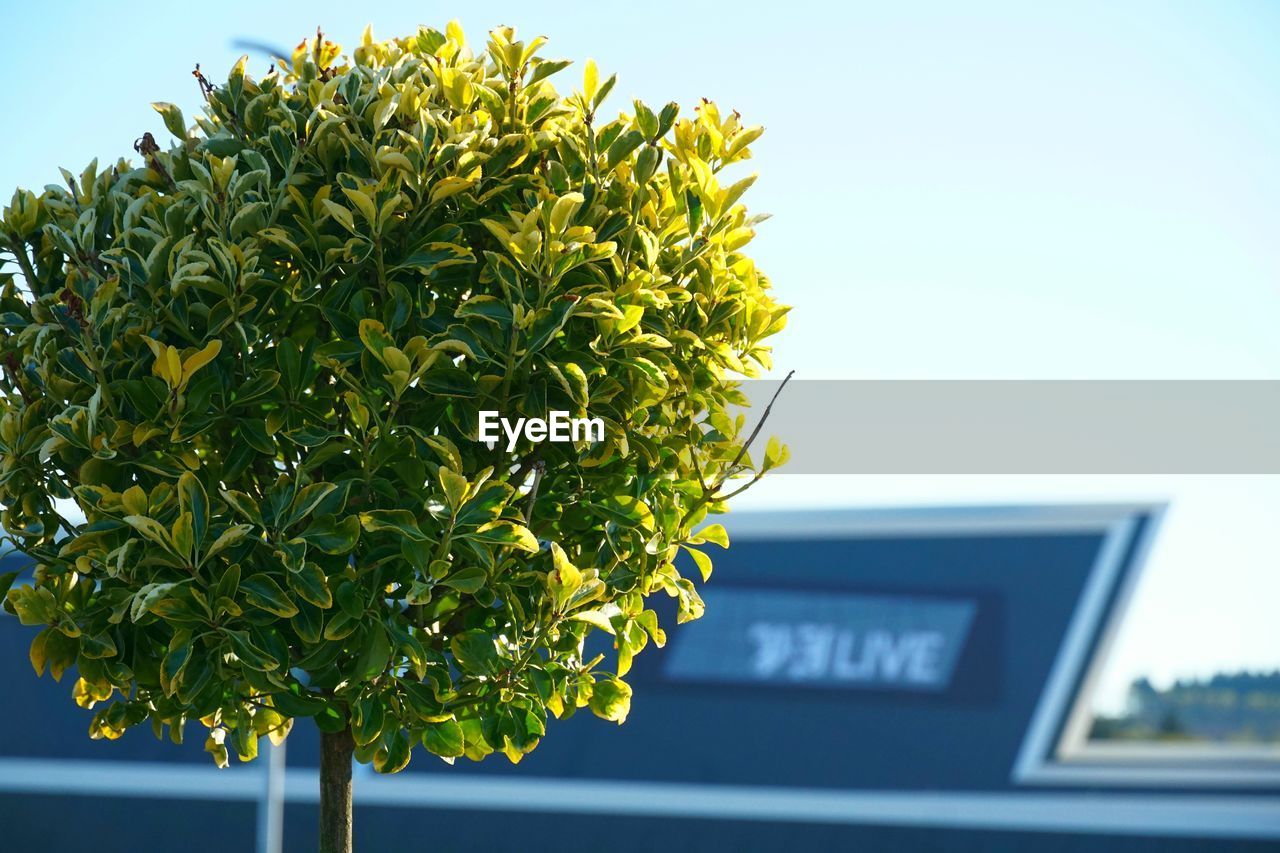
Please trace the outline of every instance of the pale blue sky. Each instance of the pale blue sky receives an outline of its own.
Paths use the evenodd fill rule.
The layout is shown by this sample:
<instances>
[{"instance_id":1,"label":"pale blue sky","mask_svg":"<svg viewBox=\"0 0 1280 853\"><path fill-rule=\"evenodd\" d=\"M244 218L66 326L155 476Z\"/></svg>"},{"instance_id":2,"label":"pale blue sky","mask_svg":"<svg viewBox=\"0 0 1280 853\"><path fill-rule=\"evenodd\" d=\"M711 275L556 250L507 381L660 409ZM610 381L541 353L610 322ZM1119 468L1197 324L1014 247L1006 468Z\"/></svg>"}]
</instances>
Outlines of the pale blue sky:
<instances>
[{"instance_id":1,"label":"pale blue sky","mask_svg":"<svg viewBox=\"0 0 1280 853\"><path fill-rule=\"evenodd\" d=\"M217 79L236 59L231 39L245 36L289 47L322 23L328 36L349 46L369 21L384 36L459 17L476 42L497 23L552 37L545 54L580 60L590 55L621 77L613 102L714 99L768 128L751 166L762 174L748 201L776 217L761 228L754 252L794 310L790 332L776 349L778 366L812 378L1280 378L1280 5L1272 2L978 3L719 3L669 2L288 3L42 4L2 0L0 113L4 118L0 189L57 181L57 168L130 152L134 137L163 129L149 101L174 101L191 117L200 102L190 71L197 60ZM1280 478L780 478L746 497L751 507L1129 497L1170 499L1174 507L1124 635L1108 689L1113 697L1135 671L1165 678L1237 665L1280 666L1280 546L1273 531L1280 504Z\"/></svg>"}]
</instances>

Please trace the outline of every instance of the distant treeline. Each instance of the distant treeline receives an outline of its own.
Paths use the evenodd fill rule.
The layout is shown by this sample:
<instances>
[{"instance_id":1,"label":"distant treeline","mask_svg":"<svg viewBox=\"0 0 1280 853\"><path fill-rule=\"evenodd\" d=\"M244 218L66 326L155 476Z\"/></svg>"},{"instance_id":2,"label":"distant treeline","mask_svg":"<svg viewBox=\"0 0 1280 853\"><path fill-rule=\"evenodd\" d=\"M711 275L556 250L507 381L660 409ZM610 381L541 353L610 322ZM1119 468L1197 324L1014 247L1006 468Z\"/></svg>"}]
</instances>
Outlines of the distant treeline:
<instances>
[{"instance_id":1,"label":"distant treeline","mask_svg":"<svg viewBox=\"0 0 1280 853\"><path fill-rule=\"evenodd\" d=\"M1280 674L1279 670L1271 673L1222 673L1205 680L1178 681L1167 689L1157 689L1145 678L1136 679L1130 687L1128 709L1121 716L1099 716L1094 719L1090 738L1101 740L1175 740L1256 743L1280 743Z\"/></svg>"}]
</instances>

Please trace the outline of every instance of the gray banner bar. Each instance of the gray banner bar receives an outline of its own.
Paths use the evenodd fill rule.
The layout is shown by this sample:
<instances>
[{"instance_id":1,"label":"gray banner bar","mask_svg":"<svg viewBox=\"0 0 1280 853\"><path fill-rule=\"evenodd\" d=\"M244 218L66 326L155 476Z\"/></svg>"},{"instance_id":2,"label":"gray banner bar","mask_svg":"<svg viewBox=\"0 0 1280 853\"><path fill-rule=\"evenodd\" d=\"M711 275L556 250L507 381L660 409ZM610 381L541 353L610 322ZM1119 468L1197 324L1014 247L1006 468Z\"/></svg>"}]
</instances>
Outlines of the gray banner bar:
<instances>
[{"instance_id":1,"label":"gray banner bar","mask_svg":"<svg viewBox=\"0 0 1280 853\"><path fill-rule=\"evenodd\" d=\"M774 434L789 446L791 458L781 474L1022 474L1227 475L1280 473L1280 381L885 381L792 379L781 393L752 451L753 459L762 460L766 438ZM753 404L746 421L748 434L781 383L770 380L748 380L741 387Z\"/></svg>"}]
</instances>

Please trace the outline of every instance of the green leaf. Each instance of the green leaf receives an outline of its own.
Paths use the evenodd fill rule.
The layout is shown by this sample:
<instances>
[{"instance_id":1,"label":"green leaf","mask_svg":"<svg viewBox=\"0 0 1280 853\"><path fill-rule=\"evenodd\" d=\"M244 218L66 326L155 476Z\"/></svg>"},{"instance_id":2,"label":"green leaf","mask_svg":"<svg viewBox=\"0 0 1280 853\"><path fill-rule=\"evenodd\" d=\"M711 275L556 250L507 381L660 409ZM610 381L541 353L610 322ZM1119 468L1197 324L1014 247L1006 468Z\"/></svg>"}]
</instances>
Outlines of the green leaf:
<instances>
[{"instance_id":1,"label":"green leaf","mask_svg":"<svg viewBox=\"0 0 1280 853\"><path fill-rule=\"evenodd\" d=\"M433 242L413 252L392 269L414 269L424 274L429 275L440 269L458 265L475 263L475 256L469 248L454 243L440 242Z\"/></svg>"},{"instance_id":2,"label":"green leaf","mask_svg":"<svg viewBox=\"0 0 1280 853\"><path fill-rule=\"evenodd\" d=\"M532 86L538 82L562 70L572 64L570 60L543 60L533 59L534 69L529 78L528 85Z\"/></svg>"},{"instance_id":3,"label":"green leaf","mask_svg":"<svg viewBox=\"0 0 1280 853\"><path fill-rule=\"evenodd\" d=\"M722 190L717 205L721 214L727 213L746 191L757 179L758 175L751 175L736 182L729 187Z\"/></svg>"},{"instance_id":4,"label":"green leaf","mask_svg":"<svg viewBox=\"0 0 1280 853\"><path fill-rule=\"evenodd\" d=\"M712 573L712 559L704 552L686 545L684 548L690 555L694 561L699 571L704 582L708 581Z\"/></svg>"},{"instance_id":5,"label":"green leaf","mask_svg":"<svg viewBox=\"0 0 1280 853\"><path fill-rule=\"evenodd\" d=\"M540 351L564 328L565 324L574 311L577 301L557 300L553 307L541 309L535 313L535 319L529 331L528 340L526 344L526 352L532 354Z\"/></svg>"},{"instance_id":6,"label":"green leaf","mask_svg":"<svg viewBox=\"0 0 1280 853\"><path fill-rule=\"evenodd\" d=\"M173 524L171 535L175 548L188 562L192 561L195 550L192 515L188 512L182 512Z\"/></svg>"},{"instance_id":7,"label":"green leaf","mask_svg":"<svg viewBox=\"0 0 1280 853\"><path fill-rule=\"evenodd\" d=\"M20 573L20 570L0 574L0 599L6 595Z\"/></svg>"},{"instance_id":8,"label":"green leaf","mask_svg":"<svg viewBox=\"0 0 1280 853\"><path fill-rule=\"evenodd\" d=\"M117 646L108 632L95 636L91 636L83 633L80 638L80 654L82 658L93 659L102 659L115 657L118 652Z\"/></svg>"},{"instance_id":9,"label":"green leaf","mask_svg":"<svg viewBox=\"0 0 1280 853\"><path fill-rule=\"evenodd\" d=\"M252 669L263 672L269 672L278 669L280 664L266 652L253 643L246 631L227 631L226 634L237 657L244 664Z\"/></svg>"},{"instance_id":10,"label":"green leaf","mask_svg":"<svg viewBox=\"0 0 1280 853\"><path fill-rule=\"evenodd\" d=\"M286 618L292 617L298 612L298 608L279 585L270 577L262 572L240 581L240 590L251 605Z\"/></svg>"},{"instance_id":11,"label":"green leaf","mask_svg":"<svg viewBox=\"0 0 1280 853\"><path fill-rule=\"evenodd\" d=\"M664 137L674 124L679 112L679 105L675 102L670 102L663 107L659 115L659 125L658 138Z\"/></svg>"},{"instance_id":12,"label":"green leaf","mask_svg":"<svg viewBox=\"0 0 1280 853\"><path fill-rule=\"evenodd\" d=\"M445 578L441 583L459 592L468 594L476 592L484 586L488 579L484 569L477 567L469 567L452 574Z\"/></svg>"},{"instance_id":13,"label":"green leaf","mask_svg":"<svg viewBox=\"0 0 1280 853\"><path fill-rule=\"evenodd\" d=\"M689 539L689 543L694 545L706 543L716 544L723 548L729 548L728 534L721 523L707 525L699 530Z\"/></svg>"},{"instance_id":14,"label":"green leaf","mask_svg":"<svg viewBox=\"0 0 1280 853\"><path fill-rule=\"evenodd\" d=\"M234 546L248 535L252 529L251 525L239 524L227 528L213 543L204 556L206 560Z\"/></svg>"},{"instance_id":15,"label":"green leaf","mask_svg":"<svg viewBox=\"0 0 1280 853\"><path fill-rule=\"evenodd\" d=\"M323 635L324 624L323 611L314 605L304 600L300 600L299 609L299 614L291 619L289 624L303 642L309 645L314 645L319 643Z\"/></svg>"},{"instance_id":16,"label":"green leaf","mask_svg":"<svg viewBox=\"0 0 1280 853\"><path fill-rule=\"evenodd\" d=\"M464 755L464 738L461 726L454 720L449 720L444 722L429 724L423 729L422 743L431 753L444 758L455 758Z\"/></svg>"},{"instance_id":17,"label":"green leaf","mask_svg":"<svg viewBox=\"0 0 1280 853\"><path fill-rule=\"evenodd\" d=\"M356 674L362 681L368 681L383 673L389 664L392 650L388 633L382 622L374 622L368 627L356 666Z\"/></svg>"},{"instance_id":18,"label":"green leaf","mask_svg":"<svg viewBox=\"0 0 1280 853\"><path fill-rule=\"evenodd\" d=\"M359 619L340 609L330 619L324 628L322 636L327 640L334 641L344 639L355 631L360 625Z\"/></svg>"},{"instance_id":19,"label":"green leaf","mask_svg":"<svg viewBox=\"0 0 1280 853\"><path fill-rule=\"evenodd\" d=\"M348 727L348 722L337 703L327 704L324 709L315 715L315 724L320 731L332 734L344 731Z\"/></svg>"},{"instance_id":20,"label":"green leaf","mask_svg":"<svg viewBox=\"0 0 1280 853\"><path fill-rule=\"evenodd\" d=\"M256 399L268 393L278 385L281 379L281 374L277 371L268 369L259 371L251 378L246 381L235 390L235 404L242 404Z\"/></svg>"},{"instance_id":21,"label":"green leaf","mask_svg":"<svg viewBox=\"0 0 1280 853\"><path fill-rule=\"evenodd\" d=\"M607 166L611 169L626 158L645 141L644 136L639 130L631 129L618 136L609 147L607 154Z\"/></svg>"},{"instance_id":22,"label":"green leaf","mask_svg":"<svg viewBox=\"0 0 1280 853\"><path fill-rule=\"evenodd\" d=\"M129 515L123 520L149 540L180 556L183 556L174 543L167 529L157 521L148 517Z\"/></svg>"},{"instance_id":23,"label":"green leaf","mask_svg":"<svg viewBox=\"0 0 1280 853\"><path fill-rule=\"evenodd\" d=\"M247 520L259 527L266 527L258 504L253 498L243 492L232 490L224 490L219 493L234 510Z\"/></svg>"},{"instance_id":24,"label":"green leaf","mask_svg":"<svg viewBox=\"0 0 1280 853\"><path fill-rule=\"evenodd\" d=\"M360 514L359 521L365 531L371 533L392 531L414 541L427 541L427 537L420 528L414 515L407 510L377 510Z\"/></svg>"},{"instance_id":25,"label":"green leaf","mask_svg":"<svg viewBox=\"0 0 1280 853\"><path fill-rule=\"evenodd\" d=\"M323 515L316 519L298 538L328 554L339 555L349 553L354 549L359 537L361 523L359 517L354 515L348 516L339 521L335 515Z\"/></svg>"},{"instance_id":26,"label":"green leaf","mask_svg":"<svg viewBox=\"0 0 1280 853\"><path fill-rule=\"evenodd\" d=\"M186 131L185 120L181 109L172 103L162 102L154 102L150 105L161 115L165 128L173 135L181 140L186 138Z\"/></svg>"},{"instance_id":27,"label":"green leaf","mask_svg":"<svg viewBox=\"0 0 1280 853\"><path fill-rule=\"evenodd\" d=\"M472 297L461 303L455 313L456 317L460 319L475 317L491 322L502 328L510 327L513 319L511 308L504 302L496 297L480 295Z\"/></svg>"},{"instance_id":28,"label":"green leaf","mask_svg":"<svg viewBox=\"0 0 1280 853\"><path fill-rule=\"evenodd\" d=\"M582 610L572 613L568 618L574 621L580 621L597 627L605 631L610 634L614 634L615 630L609 618L603 611L596 609Z\"/></svg>"},{"instance_id":29,"label":"green leaf","mask_svg":"<svg viewBox=\"0 0 1280 853\"><path fill-rule=\"evenodd\" d=\"M336 593L336 600L343 611L356 620L362 619L368 602L368 597L358 584L351 580L344 580L339 583Z\"/></svg>"},{"instance_id":30,"label":"green leaf","mask_svg":"<svg viewBox=\"0 0 1280 853\"><path fill-rule=\"evenodd\" d=\"M323 711L326 705L323 699L308 693L301 685L295 683L290 685L288 690L271 694L272 705L282 714L290 718L313 716Z\"/></svg>"},{"instance_id":31,"label":"green leaf","mask_svg":"<svg viewBox=\"0 0 1280 853\"><path fill-rule=\"evenodd\" d=\"M419 386L427 393L438 396L468 398L475 397L478 393L475 380L470 372L457 367L433 367L424 373L419 381Z\"/></svg>"},{"instance_id":32,"label":"green leaf","mask_svg":"<svg viewBox=\"0 0 1280 853\"><path fill-rule=\"evenodd\" d=\"M350 232L358 235L359 232L355 224L353 216L350 210L328 199L323 199L322 203L327 212L338 222Z\"/></svg>"},{"instance_id":33,"label":"green leaf","mask_svg":"<svg viewBox=\"0 0 1280 853\"><path fill-rule=\"evenodd\" d=\"M194 474L187 472L182 475L178 482L178 490L181 511L191 515L191 526L196 552L202 548L209 527L209 502L207 494L203 486Z\"/></svg>"},{"instance_id":34,"label":"green leaf","mask_svg":"<svg viewBox=\"0 0 1280 853\"><path fill-rule=\"evenodd\" d=\"M659 125L658 118L649 107L639 100L634 101L636 123L647 141L656 141L658 135Z\"/></svg>"},{"instance_id":35,"label":"green leaf","mask_svg":"<svg viewBox=\"0 0 1280 853\"><path fill-rule=\"evenodd\" d=\"M284 437L301 447L310 448L318 447L331 439L338 437L340 433L314 426L308 426L301 428L287 431L283 433Z\"/></svg>"},{"instance_id":36,"label":"green leaf","mask_svg":"<svg viewBox=\"0 0 1280 853\"><path fill-rule=\"evenodd\" d=\"M589 508L598 515L627 527L641 527L650 531L654 530L654 521L652 513L647 504L640 499L624 495L617 495L598 503L588 504Z\"/></svg>"},{"instance_id":37,"label":"green leaf","mask_svg":"<svg viewBox=\"0 0 1280 853\"><path fill-rule=\"evenodd\" d=\"M213 598L234 598L238 591L241 574L240 564L233 564L224 571L218 579Z\"/></svg>"},{"instance_id":38,"label":"green leaf","mask_svg":"<svg viewBox=\"0 0 1280 853\"><path fill-rule=\"evenodd\" d=\"M483 629L473 629L456 635L450 641L450 650L461 669L468 673L485 674L495 672L500 663L500 659L493 636Z\"/></svg>"},{"instance_id":39,"label":"green leaf","mask_svg":"<svg viewBox=\"0 0 1280 853\"><path fill-rule=\"evenodd\" d=\"M241 724L232 730L233 743L240 761L245 762L255 759L258 753L258 737L251 725L246 714L241 717Z\"/></svg>"},{"instance_id":40,"label":"green leaf","mask_svg":"<svg viewBox=\"0 0 1280 853\"><path fill-rule=\"evenodd\" d=\"M444 714L443 705L436 696L432 685L425 682L418 682L402 679L398 682L408 707L418 718L426 722L437 722L443 719L448 719L451 715Z\"/></svg>"},{"instance_id":41,"label":"green leaf","mask_svg":"<svg viewBox=\"0 0 1280 853\"><path fill-rule=\"evenodd\" d=\"M395 347L395 341L386 334L384 325L377 320L366 318L359 322L359 337L372 354L381 361L383 360L383 351L390 347Z\"/></svg>"},{"instance_id":42,"label":"green leaf","mask_svg":"<svg viewBox=\"0 0 1280 853\"><path fill-rule=\"evenodd\" d=\"M334 483L318 482L306 486L299 490L292 503L288 517L282 527L286 528L300 521L308 515L332 492L338 487Z\"/></svg>"},{"instance_id":43,"label":"green leaf","mask_svg":"<svg viewBox=\"0 0 1280 853\"><path fill-rule=\"evenodd\" d=\"M624 722L629 712L632 693L631 687L621 680L614 678L608 678L595 683L589 702L589 706L593 713L600 718L620 724Z\"/></svg>"},{"instance_id":44,"label":"green leaf","mask_svg":"<svg viewBox=\"0 0 1280 853\"><path fill-rule=\"evenodd\" d=\"M785 464L790 459L790 449L775 436L771 436L767 443L762 470L767 471L772 470Z\"/></svg>"},{"instance_id":45,"label":"green leaf","mask_svg":"<svg viewBox=\"0 0 1280 853\"><path fill-rule=\"evenodd\" d=\"M323 609L330 608L333 604L333 600L324 571L316 563L306 561L298 571L292 571L288 573L288 583L290 588L299 598Z\"/></svg>"},{"instance_id":46,"label":"green leaf","mask_svg":"<svg viewBox=\"0 0 1280 853\"><path fill-rule=\"evenodd\" d=\"M384 736L382 745L375 752L373 760L374 767L377 772L386 774L398 772L408 765L411 755L411 744L404 730L397 728L388 736Z\"/></svg>"},{"instance_id":47,"label":"green leaf","mask_svg":"<svg viewBox=\"0 0 1280 853\"><path fill-rule=\"evenodd\" d=\"M134 594L130 610L130 618L132 622L137 622L154 607L169 596L172 591L179 586L179 582L155 582L144 585Z\"/></svg>"},{"instance_id":48,"label":"green leaf","mask_svg":"<svg viewBox=\"0 0 1280 853\"><path fill-rule=\"evenodd\" d=\"M160 670L160 679L163 690L166 696L173 696L181 684L182 675L191 657L192 651L192 645L188 642L171 647L162 660Z\"/></svg>"},{"instance_id":49,"label":"green leaf","mask_svg":"<svg viewBox=\"0 0 1280 853\"><path fill-rule=\"evenodd\" d=\"M355 702L352 707L352 736L358 746L366 746L371 744L381 736L386 720L385 706L378 696L365 696Z\"/></svg>"},{"instance_id":50,"label":"green leaf","mask_svg":"<svg viewBox=\"0 0 1280 853\"><path fill-rule=\"evenodd\" d=\"M462 506L470 485L465 477L446 467L440 466L438 473L439 479L446 498L446 504L452 510L457 510Z\"/></svg>"},{"instance_id":51,"label":"green leaf","mask_svg":"<svg viewBox=\"0 0 1280 853\"><path fill-rule=\"evenodd\" d=\"M473 496L463 504L456 516L456 523L460 526L481 525L497 519L500 515L503 508L513 493L513 489L504 482L491 482L481 486Z\"/></svg>"}]
</instances>

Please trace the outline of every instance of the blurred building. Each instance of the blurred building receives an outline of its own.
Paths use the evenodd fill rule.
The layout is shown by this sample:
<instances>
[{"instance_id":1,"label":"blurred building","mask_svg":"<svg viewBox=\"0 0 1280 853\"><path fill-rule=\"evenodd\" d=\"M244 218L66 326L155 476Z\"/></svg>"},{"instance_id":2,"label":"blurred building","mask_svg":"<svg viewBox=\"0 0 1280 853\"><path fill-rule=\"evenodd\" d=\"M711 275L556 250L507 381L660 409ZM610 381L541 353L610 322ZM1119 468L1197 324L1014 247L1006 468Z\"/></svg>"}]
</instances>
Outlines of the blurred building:
<instances>
[{"instance_id":1,"label":"blurred building","mask_svg":"<svg viewBox=\"0 0 1280 853\"><path fill-rule=\"evenodd\" d=\"M1145 505L731 515L732 548L717 558L704 619L677 628L670 609L661 612L670 642L636 658L632 713L622 728L583 714L551 724L543 744L515 768L500 758L450 767L422 752L396 777L357 772L357 848L365 850L508 851L1023 850L1262 851L1280 848L1280 752L1274 742L1218 743L1186 738L1099 740L1088 698L1159 520L1160 508ZM0 708L0 817L4 851L251 850L267 762L216 771L196 741L177 748L138 730L111 744L87 739L88 714L70 702L70 681L35 680L25 658L32 630L0 618L0 677L8 692ZM304 721L289 739L285 795L285 850L315 849L317 739ZM1135 713L1158 727L1162 705L1140 688ZM1258 719L1274 727L1278 712L1273 704Z\"/></svg>"}]
</instances>

